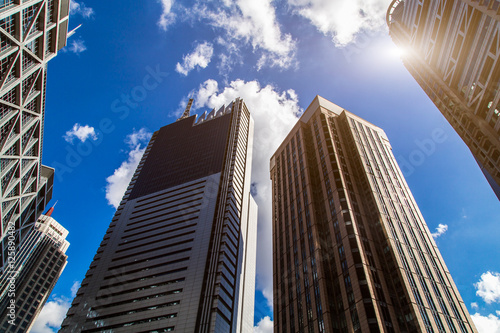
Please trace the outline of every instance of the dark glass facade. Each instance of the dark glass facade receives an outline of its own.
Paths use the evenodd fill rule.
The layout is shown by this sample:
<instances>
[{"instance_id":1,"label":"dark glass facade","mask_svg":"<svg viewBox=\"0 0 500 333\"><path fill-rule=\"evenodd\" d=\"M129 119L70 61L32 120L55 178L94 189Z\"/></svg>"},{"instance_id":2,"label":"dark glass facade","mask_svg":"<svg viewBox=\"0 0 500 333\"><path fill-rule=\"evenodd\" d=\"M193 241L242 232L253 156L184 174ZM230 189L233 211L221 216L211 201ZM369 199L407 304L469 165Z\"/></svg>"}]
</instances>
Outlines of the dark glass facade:
<instances>
[{"instance_id":1,"label":"dark glass facade","mask_svg":"<svg viewBox=\"0 0 500 333\"><path fill-rule=\"evenodd\" d=\"M238 99L228 106L195 121L195 117L184 117L154 133L141 161L121 202L62 325L60 332L186 332L246 332L253 324L253 307L255 276L256 208L250 194L251 152L249 148L253 137L253 127L250 114L242 100Z\"/></svg>"},{"instance_id":2,"label":"dark glass facade","mask_svg":"<svg viewBox=\"0 0 500 333\"><path fill-rule=\"evenodd\" d=\"M180 120L159 130L155 139L157 143L153 146L130 195L131 199L139 197L187 182L221 172L223 165L231 117L230 113L193 127L196 116Z\"/></svg>"}]
</instances>

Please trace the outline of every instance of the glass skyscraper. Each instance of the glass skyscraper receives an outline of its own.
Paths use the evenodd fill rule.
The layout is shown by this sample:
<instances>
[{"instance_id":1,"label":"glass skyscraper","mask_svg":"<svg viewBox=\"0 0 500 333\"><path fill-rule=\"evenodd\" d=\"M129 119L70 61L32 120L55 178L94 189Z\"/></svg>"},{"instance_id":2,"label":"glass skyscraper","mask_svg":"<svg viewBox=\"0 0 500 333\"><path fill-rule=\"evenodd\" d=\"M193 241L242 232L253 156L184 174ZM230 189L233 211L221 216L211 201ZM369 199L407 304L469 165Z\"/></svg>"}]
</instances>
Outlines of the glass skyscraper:
<instances>
[{"instance_id":1,"label":"glass skyscraper","mask_svg":"<svg viewBox=\"0 0 500 333\"><path fill-rule=\"evenodd\" d=\"M392 332L463 333L476 332L475 327L392 153L391 145L383 130L321 97L317 96L271 158L271 173L273 197L274 332L327 332Z\"/></svg>"},{"instance_id":2,"label":"glass skyscraper","mask_svg":"<svg viewBox=\"0 0 500 333\"><path fill-rule=\"evenodd\" d=\"M66 238L69 232L50 216L52 209L46 214L39 217L34 229L28 235L19 249L15 262L11 262L7 267L4 274L0 275L0 332L24 333L29 331L50 295L67 263L66 251L70 245Z\"/></svg>"},{"instance_id":3,"label":"glass skyscraper","mask_svg":"<svg viewBox=\"0 0 500 333\"><path fill-rule=\"evenodd\" d=\"M500 199L500 61L500 1L496 0L479 1L467 0L393 0L387 13L387 22L392 39L403 51L403 62L406 67L469 148L498 198Z\"/></svg>"},{"instance_id":4,"label":"glass skyscraper","mask_svg":"<svg viewBox=\"0 0 500 333\"><path fill-rule=\"evenodd\" d=\"M210 332L250 332L253 328L256 246L257 208L250 193L250 185L253 133L253 121L245 104L240 98L229 104L200 117L189 116L190 102L183 116L176 122L166 126L155 132L121 202L62 325L60 332Z\"/></svg>"}]
</instances>

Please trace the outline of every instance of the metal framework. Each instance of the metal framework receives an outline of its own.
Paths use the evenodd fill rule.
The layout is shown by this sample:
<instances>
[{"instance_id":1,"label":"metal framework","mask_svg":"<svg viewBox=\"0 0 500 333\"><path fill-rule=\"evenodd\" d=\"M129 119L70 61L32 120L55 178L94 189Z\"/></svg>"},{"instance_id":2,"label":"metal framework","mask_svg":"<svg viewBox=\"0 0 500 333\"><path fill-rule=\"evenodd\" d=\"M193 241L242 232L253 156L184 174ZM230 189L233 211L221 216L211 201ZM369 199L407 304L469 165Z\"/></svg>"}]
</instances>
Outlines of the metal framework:
<instances>
[{"instance_id":1,"label":"metal framework","mask_svg":"<svg viewBox=\"0 0 500 333\"><path fill-rule=\"evenodd\" d=\"M15 237L16 245L20 243L27 233L31 230L52 194L53 169L48 168L41 165L47 62L56 56L58 51L66 45L69 13L69 0L5 0L0 5L0 191L1 198L0 213L1 218L0 229L0 264L2 268L7 258L6 246L8 237Z\"/></svg>"}]
</instances>

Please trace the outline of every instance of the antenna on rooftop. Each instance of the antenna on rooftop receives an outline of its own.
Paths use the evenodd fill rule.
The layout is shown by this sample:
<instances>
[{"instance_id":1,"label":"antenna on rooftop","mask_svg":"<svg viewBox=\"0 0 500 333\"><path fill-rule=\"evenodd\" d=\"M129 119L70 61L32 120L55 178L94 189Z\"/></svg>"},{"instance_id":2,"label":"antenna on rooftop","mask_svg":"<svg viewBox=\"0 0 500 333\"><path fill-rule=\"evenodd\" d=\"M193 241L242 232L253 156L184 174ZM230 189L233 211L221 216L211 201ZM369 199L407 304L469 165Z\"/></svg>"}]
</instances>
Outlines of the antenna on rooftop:
<instances>
[{"instance_id":1,"label":"antenna on rooftop","mask_svg":"<svg viewBox=\"0 0 500 333\"><path fill-rule=\"evenodd\" d=\"M50 217L53 212L55 207L58 202L57 200L52 207L43 215L45 215Z\"/></svg>"},{"instance_id":2,"label":"antenna on rooftop","mask_svg":"<svg viewBox=\"0 0 500 333\"><path fill-rule=\"evenodd\" d=\"M187 118L190 116L190 110L192 106L194 100L192 97L188 102L185 110L183 114L177 121Z\"/></svg>"},{"instance_id":3,"label":"antenna on rooftop","mask_svg":"<svg viewBox=\"0 0 500 333\"><path fill-rule=\"evenodd\" d=\"M78 29L83 25L81 24L79 25L74 29L69 32L68 31L67 38L69 38L75 34Z\"/></svg>"}]
</instances>

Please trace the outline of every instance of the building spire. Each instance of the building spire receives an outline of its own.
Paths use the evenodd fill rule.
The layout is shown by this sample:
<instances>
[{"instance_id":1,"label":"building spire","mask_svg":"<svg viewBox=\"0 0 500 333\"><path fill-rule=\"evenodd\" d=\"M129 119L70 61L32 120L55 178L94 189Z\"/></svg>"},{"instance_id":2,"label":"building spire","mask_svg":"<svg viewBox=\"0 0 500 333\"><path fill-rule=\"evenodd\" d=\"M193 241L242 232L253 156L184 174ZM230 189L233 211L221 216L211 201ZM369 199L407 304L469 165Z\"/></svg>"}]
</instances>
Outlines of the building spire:
<instances>
[{"instance_id":1,"label":"building spire","mask_svg":"<svg viewBox=\"0 0 500 333\"><path fill-rule=\"evenodd\" d=\"M49 217L50 217L53 212L55 207L58 202L57 200L52 207L43 215L45 215Z\"/></svg>"},{"instance_id":2,"label":"building spire","mask_svg":"<svg viewBox=\"0 0 500 333\"><path fill-rule=\"evenodd\" d=\"M177 121L187 118L190 116L190 110L192 106L194 100L192 97L188 102L185 110L183 114Z\"/></svg>"},{"instance_id":3,"label":"building spire","mask_svg":"<svg viewBox=\"0 0 500 333\"><path fill-rule=\"evenodd\" d=\"M68 31L67 38L69 38L74 35L79 28L81 28L82 24L79 25L75 28L69 32Z\"/></svg>"}]
</instances>

